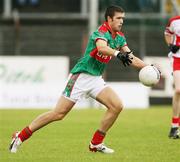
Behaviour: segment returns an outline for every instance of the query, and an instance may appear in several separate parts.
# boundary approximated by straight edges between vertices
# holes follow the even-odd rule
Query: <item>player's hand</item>
[[[172,44],[169,45],[169,50],[174,53],[176,53],[180,48],[180,47]]]
[[[117,55],[117,58],[122,61],[122,62],[125,67],[130,65],[132,63],[132,59],[134,58],[130,57],[130,53],[131,53],[133,52],[129,52],[123,53],[119,52]]]

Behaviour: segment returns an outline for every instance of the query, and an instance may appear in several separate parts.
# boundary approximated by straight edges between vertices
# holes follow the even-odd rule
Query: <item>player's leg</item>
[[[173,112],[172,117],[173,115],[172,120],[171,129],[169,135],[170,138],[180,138],[179,130],[178,129],[180,121],[180,70],[175,70],[173,74],[174,78],[175,89],[173,97]]]
[[[57,103],[56,108],[48,112],[44,113],[40,115],[34,120],[32,122],[29,126],[30,130],[33,132],[34,132],[44,126],[54,121],[61,120],[64,118],[67,113],[71,110],[75,103],[72,101],[68,99],[63,96],[61,96]]]
[[[19,132],[17,132],[13,135],[13,139],[11,143],[10,148],[9,148],[11,152],[16,152],[21,143],[28,139],[32,134],[32,133],[50,123],[54,121],[61,120],[65,117],[67,113],[71,110],[75,103],[75,102],[72,101],[68,99],[63,96],[61,96],[55,108],[55,109],[52,110],[47,112],[40,115],[32,121],[29,125]]]
[[[76,84],[80,74],[76,74],[74,75],[70,74],[65,88],[63,92],[63,94],[58,101],[56,106],[55,109],[52,110],[47,112],[40,115],[29,124],[30,125],[26,127],[21,131],[14,134],[13,139],[9,148],[11,152],[16,152],[19,145],[24,141],[29,138],[32,134],[32,133],[46,125],[54,121],[60,120],[64,118],[67,113],[71,110],[75,103],[78,99],[79,95],[81,95],[81,93],[83,93],[81,89],[78,91],[76,86],[74,85]]]
[[[113,124],[117,118],[120,112],[122,111],[123,107],[122,101],[121,101],[119,97],[110,87],[107,87],[101,91],[99,95],[98,93],[97,99],[96,97],[97,101],[98,101],[107,107],[107,110],[101,122],[99,130],[103,132],[107,132],[109,129]]]
[[[178,118],[180,114],[180,70],[178,70],[174,72],[174,78],[175,90],[173,98],[173,116]]]
[[[99,129],[95,132],[91,141],[90,146],[89,146],[91,151],[100,151],[106,153],[111,153],[115,152],[113,150],[106,147],[107,146],[102,145],[104,137],[105,137],[106,133],[111,127],[117,118],[119,114],[122,110],[123,109],[123,105],[122,102],[118,96],[110,87],[106,87],[97,95],[96,100],[98,101],[107,107],[107,110],[104,116],[101,121]]]

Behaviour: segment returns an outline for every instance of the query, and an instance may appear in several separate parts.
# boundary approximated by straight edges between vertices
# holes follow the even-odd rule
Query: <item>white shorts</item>
[[[63,96],[73,101],[74,102],[76,102],[81,99],[90,97],[95,98],[96,98],[99,93],[107,86],[105,82],[102,77],[103,76],[93,76],[88,74],[82,73],[78,73],[80,74],[70,74],[68,78],[66,86],[63,92]]]

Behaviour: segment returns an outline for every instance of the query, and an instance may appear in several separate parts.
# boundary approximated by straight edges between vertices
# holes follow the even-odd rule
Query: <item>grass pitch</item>
[[[120,115],[114,126],[110,130],[107,135],[105,141],[106,144],[114,149],[116,153],[109,155],[98,153],[93,153],[88,151],[88,144],[95,130],[98,128],[100,120],[105,110],[103,109],[98,109],[72,110],[64,120],[50,124],[34,134],[30,139],[23,143],[19,150],[16,154],[9,153],[8,149],[11,138],[12,132],[19,130],[30,123],[36,116],[48,110],[0,110],[0,161],[3,162],[175,162],[179,161],[180,149],[180,140],[174,140],[167,137],[169,131],[171,118],[171,107],[164,106],[162,107],[151,107],[150,109],[140,110],[125,109]]]

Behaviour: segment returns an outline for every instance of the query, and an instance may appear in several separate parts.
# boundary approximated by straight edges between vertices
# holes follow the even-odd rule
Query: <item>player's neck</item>
[[[108,28],[108,29],[111,33],[112,37],[115,37],[116,35],[116,31],[112,30],[112,28],[110,24],[110,23],[107,22]]]

